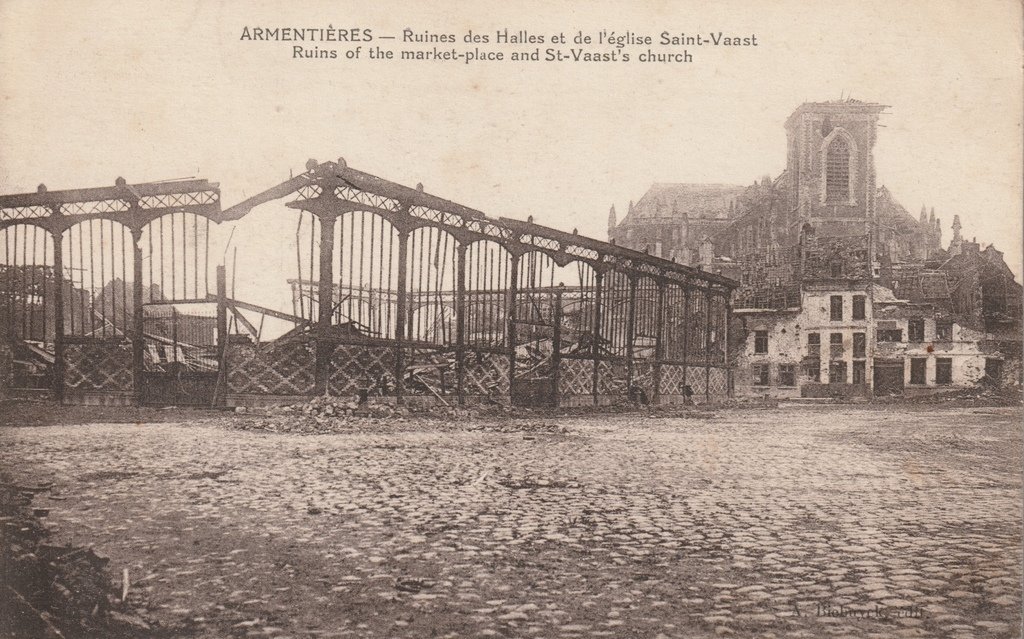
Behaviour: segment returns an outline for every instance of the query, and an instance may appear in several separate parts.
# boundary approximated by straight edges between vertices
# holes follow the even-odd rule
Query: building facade
[[[909,395],[976,386],[986,382],[999,383],[1005,359],[998,348],[989,348],[985,332],[963,325],[948,313],[930,304],[897,299],[890,290],[868,281],[853,281],[841,286],[829,281],[804,282],[799,307],[783,309],[739,309],[735,312],[737,335],[735,350],[737,359],[736,386],[737,396],[808,397],[864,397],[901,394]]]
[[[737,395],[816,396],[910,394],[989,383],[1017,386],[1021,384],[1021,287],[996,248],[962,238],[960,216],[953,216],[951,242],[943,248],[941,222],[933,207],[922,206],[918,216],[911,215],[877,179],[873,153],[884,105],[853,100],[801,104],[786,121],[787,167],[775,178],[766,177],[746,187],[715,185],[655,185],[618,225],[612,215],[608,232],[616,243],[659,254],[741,282],[734,295],[735,385]],[[671,194],[691,194],[674,201]],[[697,204],[714,200],[714,208]]]

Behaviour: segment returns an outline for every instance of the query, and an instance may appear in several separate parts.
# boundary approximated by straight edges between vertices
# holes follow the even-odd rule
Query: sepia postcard
[[[548,1],[0,0],[0,637],[23,638],[776,638],[1019,638],[1022,634],[1024,247],[1024,7],[1013,0]]]

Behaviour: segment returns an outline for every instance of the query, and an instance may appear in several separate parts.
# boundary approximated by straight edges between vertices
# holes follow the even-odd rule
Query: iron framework
[[[627,397],[657,401],[713,401],[729,395],[732,383],[727,350],[732,280],[630,249],[526,221],[489,217],[477,210],[355,170],[342,161],[308,164],[305,172],[222,211],[218,185],[201,180],[129,185],[119,178],[114,187],[0,196],[4,337],[18,349],[42,353],[43,384],[68,401],[79,401],[83,390],[168,402],[171,397],[145,389],[170,375],[192,374],[192,383],[217,389],[208,401],[219,404],[315,394],[375,395],[395,400],[455,403],[486,401],[570,405],[603,403]],[[298,215],[291,314],[237,300],[221,265],[211,282],[210,225],[244,219],[257,206],[285,198]],[[291,322],[293,329],[269,342],[260,339],[265,316]],[[197,304],[208,310],[179,317],[182,304]],[[179,325],[195,336],[180,344]],[[260,315],[258,326],[242,310]]]

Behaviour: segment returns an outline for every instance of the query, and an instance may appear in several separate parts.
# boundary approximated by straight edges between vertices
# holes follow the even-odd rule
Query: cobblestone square
[[[0,428],[0,463],[20,481],[54,482],[53,489],[36,500],[62,538],[94,545],[116,575],[128,567],[134,589],[146,597],[153,617],[179,636],[344,637],[1017,637],[1021,620],[1021,411],[1014,408],[865,408],[841,405],[757,410],[725,409],[682,417],[524,417],[502,421],[408,422],[328,435],[289,435],[235,430],[227,418],[171,423],[32,426]]]

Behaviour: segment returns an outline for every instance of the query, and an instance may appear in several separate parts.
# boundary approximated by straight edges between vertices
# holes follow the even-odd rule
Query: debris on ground
[[[500,422],[493,423],[483,422],[477,423],[465,429],[468,431],[478,431],[492,433],[521,433],[533,435],[541,434],[550,435],[558,435],[567,434],[571,431],[566,427],[553,423],[529,421],[510,421],[502,423]]]
[[[358,398],[333,397],[324,395],[312,398],[307,402],[263,408],[240,407],[235,411],[240,416],[222,421],[230,428],[241,430],[297,434],[320,434],[377,430],[427,422],[460,424],[467,420],[480,418],[508,416],[512,409],[507,406],[491,405],[469,407],[439,406],[416,407],[398,406],[381,402],[360,402]]]
[[[994,548],[1020,550],[1020,408],[949,410],[945,404],[871,412],[860,406],[784,406],[778,410],[695,408],[690,418],[657,420],[655,411],[563,418],[561,409],[521,411],[486,422],[567,426],[570,436],[466,432],[479,422],[404,417],[372,422],[357,435],[293,436],[233,431],[226,425],[269,416],[221,414],[222,424],[175,422],[152,428],[125,424],[1,430],[0,465],[16,470],[21,484],[41,491],[34,501],[71,532],[109,557],[115,585],[122,567],[131,568],[129,597],[146,594],[153,601],[145,620],[158,619],[166,637],[319,638],[337,635],[402,639],[464,635],[512,637],[531,627],[535,636],[653,636],[672,629],[730,627],[735,637],[751,627],[745,615],[758,614],[778,634],[822,635],[812,604],[797,618],[756,587],[767,583],[798,602],[811,601],[830,585],[831,572],[845,571],[852,599],[869,601],[881,589],[926,592],[964,623],[999,623],[1005,637],[1018,619],[1020,572],[1014,561],[993,561]],[[846,636],[894,636],[893,620],[845,619],[830,627]],[[926,636],[943,636],[942,624],[926,614],[917,628]],[[892,548],[901,549],[900,571],[862,571],[862,567],[894,564]],[[43,499],[55,489],[64,492],[65,503]]]
[[[241,430],[282,433],[313,434],[351,431],[355,425],[382,420],[388,420],[402,415],[402,410],[383,403],[361,404],[355,399],[331,396],[317,396],[304,403],[268,407],[263,409],[243,407],[238,407],[235,412],[247,416],[228,420],[229,427]]]
[[[717,407],[686,405],[639,405],[625,401],[613,405],[570,407],[521,407],[498,403],[475,404],[470,406],[432,405],[396,405],[389,403],[360,401],[358,397],[335,397],[323,395],[301,403],[267,407],[237,407],[232,417],[215,420],[221,425],[230,429],[261,432],[295,434],[327,434],[433,429],[519,433],[527,436],[568,434],[570,429],[543,421],[547,419],[586,418],[595,414],[610,415],[631,415],[650,418],[715,419]]]
[[[64,405],[53,400],[11,399],[0,399],[0,427],[31,427],[61,425],[73,425],[99,423],[123,423],[142,424],[165,423],[170,420],[168,410],[153,407]],[[177,407],[173,412],[175,420],[184,420],[196,422],[211,418],[217,414],[209,409],[192,407],[187,408]]]
[[[503,476],[497,479],[497,484],[512,490],[562,489],[569,488],[579,488],[580,484],[577,482],[569,482],[561,480],[547,479],[531,477],[521,477]]]
[[[124,637],[146,635],[152,628],[151,624],[125,603],[129,582],[123,579],[120,588],[115,587],[107,570],[108,560],[96,554],[92,548],[51,544],[51,532],[39,519],[49,514],[48,509],[31,507],[34,495],[47,490],[47,486],[21,486],[12,482],[9,477],[0,475],[0,574],[4,575],[0,588],[0,636],[61,638]]]
[[[731,398],[719,405],[723,407],[734,408],[757,408],[774,409],[779,407],[780,402],[779,398],[766,395],[765,396],[749,397]]]
[[[937,392],[911,396],[896,396],[876,398],[875,403],[894,404],[910,404],[914,405],[929,404],[954,404],[958,406],[1018,406],[1024,404],[1024,397],[1020,387],[1006,386],[1002,387],[992,386],[978,386],[941,392]]]

